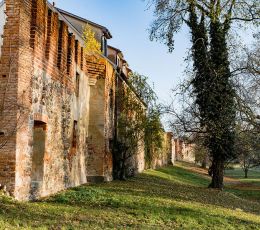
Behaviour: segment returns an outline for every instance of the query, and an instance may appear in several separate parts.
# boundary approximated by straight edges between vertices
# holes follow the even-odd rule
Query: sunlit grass
[[[232,193],[206,189],[210,179],[197,173],[192,172],[180,166],[168,167],[156,170],[149,170],[138,176],[127,181],[115,181],[111,183],[83,186],[66,191],[49,198],[41,202],[31,203],[26,203],[16,202],[10,199],[0,198],[0,229],[95,229],[260,229],[260,207],[259,203],[251,201],[238,197]]]
[[[232,192],[238,196],[251,200],[260,202],[260,168],[254,168],[250,170],[248,174],[248,178],[244,178],[244,173],[242,169],[240,168],[236,168],[232,170],[227,170],[225,171],[225,175],[238,180],[239,184],[231,184],[227,186],[228,191]]]
[[[244,171],[240,168],[237,168],[233,169],[225,170],[225,174],[226,176],[230,176],[234,178],[242,179],[242,180],[246,179],[244,177]],[[249,170],[248,174],[248,178],[246,180],[250,181],[251,180],[256,179],[260,181],[260,168],[253,168]]]

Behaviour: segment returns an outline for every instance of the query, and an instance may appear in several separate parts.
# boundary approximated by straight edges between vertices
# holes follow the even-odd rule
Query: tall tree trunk
[[[189,8],[190,14],[189,24],[192,34],[194,70],[196,74],[192,82],[196,98],[195,102],[198,106],[200,117],[200,122],[201,128],[207,132],[205,144],[209,150],[213,159],[211,171],[212,171],[212,181],[209,187],[223,189],[224,162],[231,157],[233,153],[234,137],[234,123],[235,119],[234,98],[234,91],[230,81],[231,75],[229,65],[228,52],[226,40],[226,34],[227,32],[219,21],[211,19],[209,38],[205,27],[204,16],[202,15],[199,23],[193,3],[191,3]],[[208,48],[208,40],[210,40],[210,51]]]
[[[224,161],[222,159],[218,159],[217,156],[214,160],[213,158],[212,167],[212,180],[210,186],[209,184],[209,188],[214,188],[223,189],[224,185],[223,181],[224,177]]]
[[[122,158],[120,170],[120,175],[119,179],[122,180],[126,180],[126,153],[127,155],[126,151],[127,151],[125,148],[122,154]]]
[[[248,168],[246,168],[244,169],[245,177],[246,178],[248,178]]]
[[[233,156],[234,140],[235,113],[234,100],[235,93],[231,81],[231,77],[226,39],[226,32],[222,24],[218,21],[212,21],[210,27],[210,45],[211,49],[210,51],[212,66],[214,73],[212,77],[211,88],[212,93],[210,94],[211,98],[209,104],[209,110],[207,116],[208,124],[212,125],[207,127],[209,138],[208,143],[211,154],[213,158],[212,177],[212,181],[209,187],[223,189],[224,163]]]
[[[207,165],[207,160],[208,158],[206,153],[205,156],[203,158],[201,167],[204,169],[206,169]]]
[[[122,161],[122,163],[120,171],[120,178],[118,179],[122,180],[126,180],[126,168],[125,161]]]

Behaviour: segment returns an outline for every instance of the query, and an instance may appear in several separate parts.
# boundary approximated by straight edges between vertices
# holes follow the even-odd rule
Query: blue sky
[[[140,0],[56,0],[56,5],[60,8],[100,24],[105,26],[109,29],[113,36],[113,38],[108,41],[110,45],[114,46],[123,51],[125,57],[129,64],[131,69],[149,77],[150,84],[154,83],[155,90],[159,97],[163,101],[167,101],[170,95],[170,91],[183,77],[183,72],[186,65],[184,62],[189,44],[189,35],[187,31],[183,31],[176,36],[176,41],[174,53],[169,54],[166,46],[157,42],[151,42],[149,39],[149,34],[148,30],[153,18],[152,10],[147,9],[146,1]]]

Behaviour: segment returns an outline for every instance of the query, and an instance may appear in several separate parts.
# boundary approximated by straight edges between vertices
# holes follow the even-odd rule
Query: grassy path
[[[115,181],[111,183],[95,185],[88,185],[76,188],[59,194],[41,202],[31,203],[23,203],[13,201],[4,197],[0,197],[0,229],[235,229],[260,229],[260,202],[244,199],[243,196],[239,197],[229,192],[230,187],[224,192],[207,189],[209,178],[201,172],[197,171],[187,165],[180,164],[173,167],[168,167],[157,170],[149,170],[142,174],[125,182]]]
[[[236,168],[232,170],[226,170],[225,175],[232,179],[232,181],[231,182],[227,181],[228,192],[229,191],[241,197],[251,200],[256,201],[260,203],[260,168],[251,169],[249,172],[248,178],[244,178],[244,174],[241,168]]]

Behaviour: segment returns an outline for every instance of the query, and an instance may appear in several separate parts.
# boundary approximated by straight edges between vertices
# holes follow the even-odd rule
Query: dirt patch
[[[244,183],[240,182],[240,183],[230,187],[232,188],[242,190],[258,191],[260,191],[260,187],[251,183]]]

